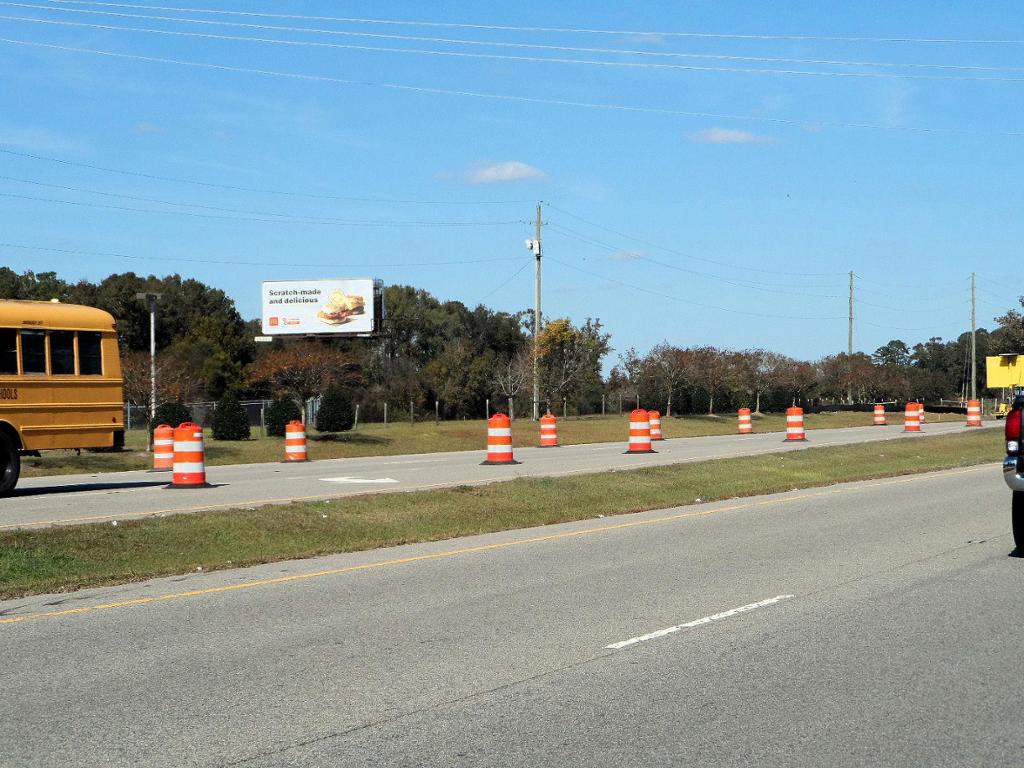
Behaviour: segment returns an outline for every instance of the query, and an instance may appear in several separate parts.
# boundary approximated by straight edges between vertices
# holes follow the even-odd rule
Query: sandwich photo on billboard
[[[365,298],[360,295],[351,295],[339,290],[335,290],[330,293],[327,303],[318,311],[317,316],[320,321],[328,325],[339,325],[347,323],[355,316],[365,314]]]

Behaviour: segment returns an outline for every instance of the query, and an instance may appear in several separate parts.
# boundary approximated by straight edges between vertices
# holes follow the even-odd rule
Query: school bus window
[[[21,331],[22,364],[23,374],[46,374],[46,336],[44,331]]]
[[[75,375],[74,331],[53,331],[50,335],[50,372],[54,375]]]
[[[18,371],[17,362],[17,335],[15,329],[0,329],[0,375],[17,375]]]
[[[79,356],[79,371],[81,375],[102,375],[101,334],[93,332],[79,332],[78,336]]]

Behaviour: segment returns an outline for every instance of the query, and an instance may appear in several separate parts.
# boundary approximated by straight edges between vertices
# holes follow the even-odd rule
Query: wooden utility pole
[[[971,279],[971,364],[970,399],[974,401],[977,397],[976,389],[977,375],[976,334],[976,273],[972,272]]]
[[[849,273],[849,304],[848,327],[848,356],[852,357],[853,353],[854,323],[854,273],[851,269]],[[852,382],[848,390],[848,402],[853,403]]]
[[[531,249],[536,257],[535,300],[533,341],[534,346],[533,365],[533,400],[532,417],[535,422],[539,419],[539,334],[541,329],[542,317],[541,299],[542,271],[541,261],[542,257],[542,213],[541,204],[539,201],[536,206],[535,238],[532,242]]]
[[[849,304],[848,327],[848,355],[853,355],[854,323],[854,272],[850,270],[849,277]]]

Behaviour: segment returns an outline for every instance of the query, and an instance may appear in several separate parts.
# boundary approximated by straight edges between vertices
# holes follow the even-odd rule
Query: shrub
[[[286,425],[292,420],[301,419],[301,409],[292,399],[285,397],[274,399],[266,409],[264,416],[267,436],[285,437]]]
[[[321,432],[337,432],[350,430],[354,423],[354,411],[351,393],[342,387],[332,386],[327,389],[323,396],[317,415],[316,428]]]
[[[225,393],[216,406],[212,421],[212,433],[215,440],[245,440],[250,438],[250,427],[248,415],[235,394],[229,391]]]
[[[167,402],[159,405],[156,409],[155,414],[155,418],[150,426],[150,433],[152,434],[156,427],[162,424],[166,424],[172,427],[176,428],[182,423],[194,421],[191,411],[181,402]]]

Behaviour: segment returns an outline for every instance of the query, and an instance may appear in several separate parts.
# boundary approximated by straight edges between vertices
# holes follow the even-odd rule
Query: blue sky
[[[1021,149],[1024,145],[1024,13],[1017,4],[861,3],[646,2],[639,9],[620,3],[479,3],[182,1],[173,7],[380,20],[635,31],[632,35],[366,23],[146,10],[142,3],[98,4],[27,0],[0,9],[0,199],[0,262],[17,270],[55,270],[67,278],[99,279],[111,272],[178,273],[224,288],[247,317],[257,317],[260,280],[366,275],[422,287],[438,296],[513,311],[533,305],[533,273],[526,247],[536,200],[545,202],[545,315],[601,318],[617,352],[660,342],[767,348],[810,359],[846,349],[847,272],[857,273],[856,349],[870,352],[891,338],[954,337],[969,326],[969,273],[979,272],[979,324],[986,327],[1022,293],[1013,269],[1024,234]],[[387,35],[378,38],[146,19],[140,15]],[[329,45],[284,45],[224,39],[241,35]],[[805,39],[823,37],[901,38],[901,42]],[[103,25],[180,32],[187,35],[108,30]],[[558,63],[524,58],[576,59],[605,64]],[[675,31],[756,37],[685,37]],[[1018,42],[912,42],[921,38]],[[297,78],[238,71],[256,69],[305,76]],[[737,68],[817,73],[739,72]],[[443,43],[439,38],[501,45]],[[495,57],[437,55],[442,51]]]

